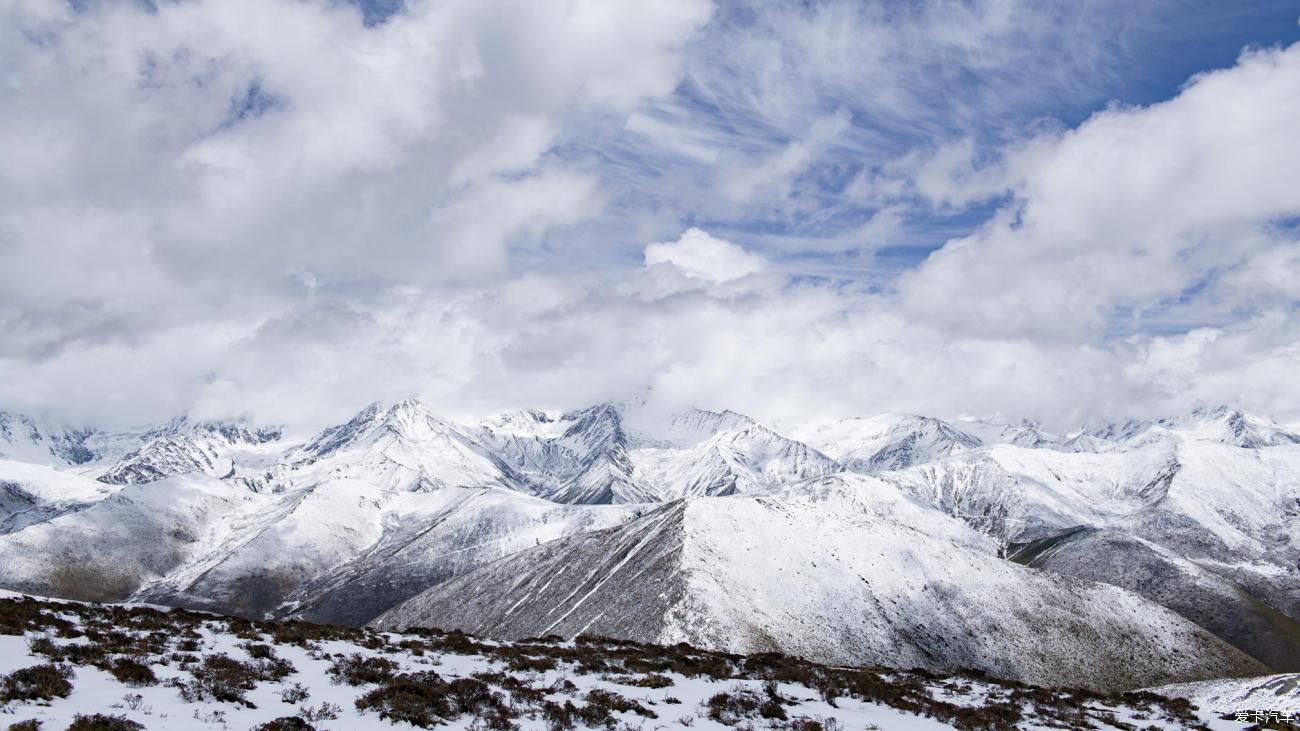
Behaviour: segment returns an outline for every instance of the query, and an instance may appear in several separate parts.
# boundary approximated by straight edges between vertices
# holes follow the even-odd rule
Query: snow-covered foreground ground
[[[255,622],[176,610],[21,599],[0,597],[0,725],[40,722],[19,728],[66,729],[80,716],[116,716],[120,723],[82,728],[345,729],[431,727],[458,729],[717,729],[732,728],[816,730],[988,728],[1242,728],[1242,724],[1149,693],[1110,695],[1048,690],[974,676],[939,677],[926,673],[828,668],[777,655],[734,656],[693,649],[601,640],[489,642],[458,633],[424,632],[401,634],[296,623]]]

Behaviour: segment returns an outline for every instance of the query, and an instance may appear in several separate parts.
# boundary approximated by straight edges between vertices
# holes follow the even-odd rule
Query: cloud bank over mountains
[[[950,12],[925,2],[897,12],[884,5],[824,2],[796,10],[679,0],[648,4],[575,1],[535,8],[496,2],[411,3],[371,26],[354,6],[324,2],[57,3],[0,1],[0,257],[0,405],[75,421],[154,422],[183,411],[212,416],[265,413],[319,424],[373,400],[417,396],[449,413],[491,411],[527,403],[548,407],[647,395],[668,405],[739,406],[767,421],[897,410],[946,415],[993,412],[1067,423],[1226,402],[1300,421],[1294,373],[1300,372],[1300,157],[1300,44],[1247,48],[1230,67],[1207,69],[1152,103],[1125,102],[1125,37],[1107,33],[1109,19],[993,1]],[[1136,38],[1153,18],[1124,16]]]

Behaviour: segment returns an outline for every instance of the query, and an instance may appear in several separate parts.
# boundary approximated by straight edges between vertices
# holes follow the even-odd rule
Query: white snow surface
[[[70,680],[73,689],[67,697],[37,703],[13,702],[0,706],[0,719],[9,724],[35,719],[45,728],[66,728],[78,714],[104,714],[124,717],[152,730],[252,728],[277,718],[325,710],[325,719],[312,722],[321,729],[376,729],[415,728],[407,723],[384,720],[373,710],[359,710],[354,701],[377,686],[340,684],[329,672],[336,658],[355,656],[395,661],[398,673],[433,671],[446,681],[505,670],[532,687],[547,688],[544,700],[582,705],[589,690],[609,691],[638,702],[658,718],[648,719],[628,710],[612,714],[620,728],[686,727],[714,731],[738,727],[709,717],[707,700],[721,692],[751,691],[762,698],[768,692],[763,681],[750,678],[714,679],[707,676],[690,677],[669,670],[660,675],[670,684],[656,689],[628,684],[639,674],[574,673],[567,664],[551,670],[512,672],[500,658],[472,652],[417,652],[399,646],[408,639],[418,643],[422,638],[393,633],[380,634],[384,650],[339,639],[318,640],[303,646],[276,642],[272,635],[257,631],[253,637],[237,637],[223,619],[215,616],[196,625],[197,659],[220,654],[244,662],[257,662],[247,648],[251,642],[262,644],[292,665],[292,672],[282,680],[262,680],[244,693],[247,703],[206,700],[186,701],[171,683],[191,681],[191,674],[174,661],[163,665],[158,656],[141,656],[160,682],[152,685],[127,685],[106,671],[89,665],[75,665]],[[797,683],[783,682],[770,686],[783,700],[789,718],[814,720],[843,731],[935,731],[952,728],[949,724],[848,695],[827,703],[816,690]],[[1007,688],[975,679],[941,678],[920,681],[931,698],[958,706],[979,707],[993,697],[1007,697]],[[25,635],[0,635],[0,676],[50,661],[32,650],[34,639],[61,645],[86,643],[86,638],[63,639],[52,633],[29,632]],[[1084,708],[1089,728],[1106,718],[1125,723],[1152,722],[1151,711],[1106,703],[1090,703]],[[437,727],[467,731],[484,727],[474,715],[464,714],[441,723]],[[522,731],[543,731],[551,726],[535,711],[514,719]],[[1222,721],[1213,713],[1199,712],[1196,720],[1213,731],[1240,728],[1239,724]],[[63,603],[67,610],[59,614],[79,629],[88,628],[74,603]],[[1032,715],[1016,726],[1025,729],[1060,728]],[[302,700],[287,701],[283,693],[291,687],[307,694]],[[1156,689],[1164,695],[1183,695],[1178,687]],[[124,625],[117,630],[129,634],[144,634]],[[0,590],[0,599],[18,596]],[[1162,728],[1184,728],[1183,724],[1171,723]],[[563,680],[574,684],[569,690],[560,686]]]

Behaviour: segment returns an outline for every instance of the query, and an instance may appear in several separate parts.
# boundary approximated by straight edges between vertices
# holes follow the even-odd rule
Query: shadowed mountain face
[[[938,511],[909,500],[888,483],[861,477],[835,477],[800,486],[797,493],[756,497],[698,498],[675,502],[621,526],[531,549],[435,587],[379,617],[379,627],[440,626],[505,638],[589,633],[664,643],[681,642],[741,653],[777,651],[832,664],[914,666],[943,670],[966,667],[1034,683],[1053,682],[1103,689],[1130,688],[1194,674],[1209,677],[1263,672],[1265,668],[1210,634],[1164,609],[1112,586],[1053,577],[1000,559],[992,542]]]
[[[1027,566],[1091,581],[1106,582],[1129,590],[1171,610],[1228,642],[1277,671],[1300,671],[1300,623],[1255,597],[1246,589],[1158,545],[1114,530],[1077,528],[1058,535],[1015,546],[1008,557]]]
[[[895,415],[817,424],[782,433],[735,412],[693,411],[662,417],[608,404],[564,412],[512,411],[474,424],[447,420],[414,400],[384,408],[376,405],[303,441],[255,424],[176,420],[163,426],[119,433],[64,427],[9,414],[0,422],[0,587],[91,600],[131,599],[261,617],[301,617],[330,623],[441,624],[499,636],[591,633],[748,651],[779,650],[833,662],[947,669],[973,666],[1006,677],[1121,687],[1295,667],[1300,606],[1300,437],[1270,420],[1225,409],[1053,435],[1037,426]],[[1145,654],[1140,673],[1117,647]]]

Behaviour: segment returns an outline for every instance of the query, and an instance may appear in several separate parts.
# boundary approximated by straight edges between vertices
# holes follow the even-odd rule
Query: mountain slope
[[[1122,586],[1169,607],[1279,670],[1296,669],[1300,660],[1300,578],[1294,570],[1300,556],[1300,450],[1294,446],[1248,448],[1169,431],[1163,438],[1134,437],[1137,445],[1119,453],[1081,454],[998,445],[884,476],[904,490],[998,540],[1012,557],[1036,568]]]
[[[0,553],[6,560],[0,563],[0,585],[31,593],[99,601],[125,600],[142,585],[171,572],[208,547],[218,544],[225,538],[224,517],[242,508],[252,498],[250,493],[205,476],[180,476],[145,484],[127,486],[85,508],[0,536]]]
[[[1206,629],[1275,670],[1286,671],[1300,668],[1300,623],[1272,608],[1243,588],[1157,544],[1116,531],[1080,528],[1057,537],[1020,546],[1010,557],[1028,566],[1078,578],[1109,583],[1132,591],[1174,611],[1185,618]]]
[[[357,626],[428,587],[514,552],[571,534],[619,524],[631,516],[631,510],[614,506],[583,508],[557,505],[499,488],[449,488],[427,492],[374,492],[368,484],[338,480],[286,496],[274,521],[249,520],[240,540],[232,541],[136,595],[139,600],[231,612],[247,616],[280,615]]]
[[[43,465],[0,459],[0,535],[49,520],[63,513],[88,506],[114,493],[118,488],[76,473],[54,469]]]
[[[72,428],[60,426],[22,414],[0,411],[0,458],[50,466],[81,465],[100,459],[105,446],[102,439],[96,439],[96,430],[87,428]]]
[[[1269,712],[1287,714],[1293,717],[1300,715],[1300,674],[1290,673],[1248,678],[1212,680],[1169,685],[1149,689],[1154,693],[1172,698],[1187,698],[1202,710],[1234,717],[1239,713],[1246,712],[1243,722],[1260,723],[1268,719]],[[1257,710],[1266,715],[1262,717],[1256,715]]]
[[[821,479],[779,496],[692,499],[671,503],[623,526],[559,541],[512,556],[429,590],[378,618],[377,626],[393,628],[416,625],[453,627],[504,638],[587,633],[666,643],[681,641],[736,652],[780,651],[829,663],[948,669],[971,667],[1003,677],[1107,688],[1258,672],[1260,665],[1168,611],[1114,587],[1053,577],[997,559],[992,542],[939,512],[904,497],[892,485],[873,479],[847,475]]]

